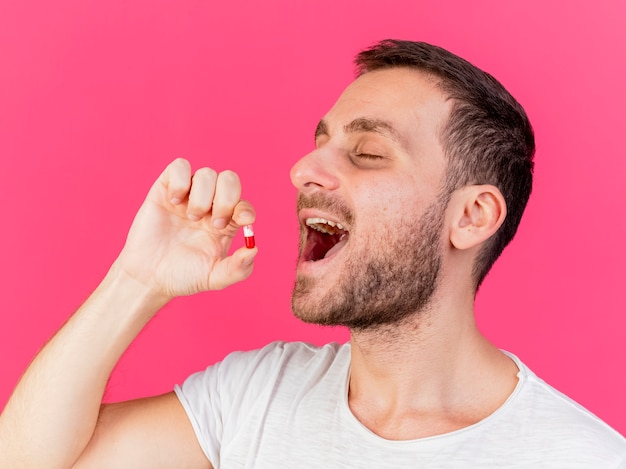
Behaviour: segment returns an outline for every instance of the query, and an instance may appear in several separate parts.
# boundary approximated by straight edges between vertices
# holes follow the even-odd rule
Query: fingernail
[[[246,224],[250,223],[255,220],[252,213],[248,211],[244,211],[239,214],[240,220],[242,222]]]
[[[175,205],[179,205],[177,204],[181,203],[181,199],[177,197],[174,197],[170,199],[171,204]]]

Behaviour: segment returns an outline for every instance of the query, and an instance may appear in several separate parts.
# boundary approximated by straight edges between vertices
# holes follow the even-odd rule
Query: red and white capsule
[[[251,249],[255,247],[255,242],[254,233],[252,225],[245,225],[243,228],[245,243],[246,248]]]

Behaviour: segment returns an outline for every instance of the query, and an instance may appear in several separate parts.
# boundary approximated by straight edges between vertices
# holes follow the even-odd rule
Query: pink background
[[[223,357],[229,350],[254,348],[276,339],[313,341],[347,340],[347,331],[304,326],[290,316],[289,299],[296,254],[297,230],[288,171],[293,162],[312,148],[314,127],[352,77],[352,56],[361,48],[385,37],[423,40],[444,46],[497,76],[527,109],[537,134],[536,186],[518,236],[493,270],[479,295],[477,313],[481,329],[499,346],[517,354],[543,378],[580,402],[620,431],[626,433],[623,267],[626,263],[624,206],[626,77],[626,8],[623,0],[586,2],[420,1],[249,1],[239,2],[177,1],[25,1],[0,3],[0,197],[2,201],[0,343],[0,408],[33,355],[97,284],[120,249],[133,216],[151,182],[172,158],[183,155],[197,165],[238,170],[244,183],[244,195],[257,206],[256,238],[261,250],[251,279],[226,291],[176,300],[157,316],[128,351],[112,377],[107,398],[113,400],[165,392],[189,374]]]

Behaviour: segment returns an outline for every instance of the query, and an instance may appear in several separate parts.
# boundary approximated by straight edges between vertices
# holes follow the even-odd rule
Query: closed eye
[[[377,159],[381,159],[385,158],[379,155],[364,153],[356,153],[355,156],[359,158],[368,159],[373,159],[371,160]]]

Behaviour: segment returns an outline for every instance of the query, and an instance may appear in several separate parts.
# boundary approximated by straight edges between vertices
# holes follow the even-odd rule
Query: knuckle
[[[224,171],[219,174],[218,184],[217,182],[219,204],[228,205],[230,208],[239,201],[241,194],[241,186],[238,175],[232,171]]]
[[[217,177],[217,173],[214,169],[206,167],[204,167],[199,169],[195,172],[194,177],[199,177],[203,178],[207,180],[215,180]]]
[[[175,158],[170,165],[170,166],[174,167],[178,167],[184,169],[190,168],[190,164],[189,161],[184,158],[180,157]]]
[[[223,180],[228,183],[232,183],[239,182],[239,177],[237,173],[231,170],[225,170],[219,173],[219,178]]]
[[[167,179],[170,187],[174,190],[183,190],[188,187],[189,181],[189,165],[187,161],[179,157],[178,159],[171,163],[168,168],[166,172]]]
[[[188,212],[197,214],[200,212],[204,213],[210,209],[212,202],[208,193],[203,193],[201,194],[192,192],[191,196],[189,197],[188,208]]]

